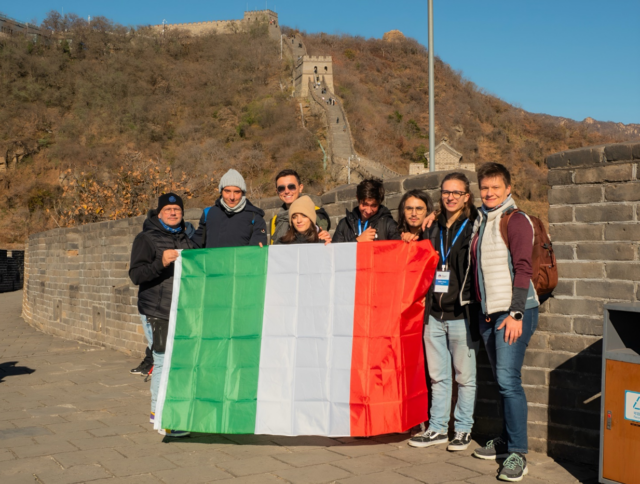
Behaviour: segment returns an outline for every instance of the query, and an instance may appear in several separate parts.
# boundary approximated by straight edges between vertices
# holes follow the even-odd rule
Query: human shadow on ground
[[[365,438],[351,437],[338,437],[334,438],[322,436],[298,436],[294,437],[288,436],[241,434],[211,434],[192,432],[190,436],[183,438],[164,437],[163,442],[181,442],[187,444],[258,445],[277,445],[285,447],[323,447],[380,445],[403,442],[410,438],[410,434],[388,434]]]
[[[10,376],[14,376],[27,375],[31,374],[37,370],[28,367],[22,366],[16,366],[18,362],[15,361],[0,363],[0,383],[2,383],[5,377]]]

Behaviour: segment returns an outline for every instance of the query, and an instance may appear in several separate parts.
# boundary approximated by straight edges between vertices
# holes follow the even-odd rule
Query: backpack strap
[[[270,238],[270,244],[272,245],[274,244],[273,235],[275,234],[276,226],[276,221],[277,215],[278,214],[274,215],[271,221]]]
[[[204,210],[204,218],[205,224],[208,216],[209,210],[210,212],[211,207],[206,207]]]
[[[502,216],[500,220],[500,232],[504,242],[508,250],[510,250],[508,236],[508,224],[512,216],[517,213],[523,213],[520,209],[513,207],[505,211]]]
[[[203,235],[203,240],[202,244],[203,248],[206,248],[206,244],[207,232],[206,223],[209,211],[210,211],[211,207],[209,206],[204,209],[204,221],[205,225]]]

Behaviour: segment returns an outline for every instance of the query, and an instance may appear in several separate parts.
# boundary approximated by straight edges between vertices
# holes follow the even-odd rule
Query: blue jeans
[[[424,329],[424,338],[429,375],[432,384],[431,393],[431,412],[428,429],[443,434],[447,434],[451,411],[452,389],[452,360],[455,371],[455,378],[458,385],[458,398],[454,414],[455,420],[455,432],[471,432],[473,424],[473,415],[476,398],[476,358],[479,342],[471,342],[469,323],[466,319],[447,321],[441,321],[429,315],[429,322]]]
[[[500,392],[502,413],[504,420],[502,439],[507,443],[509,452],[519,452],[524,454],[528,452],[527,422],[528,412],[526,397],[522,384],[521,373],[525,352],[531,338],[538,325],[538,307],[525,310],[522,325],[522,335],[511,345],[505,342],[504,337],[506,326],[498,331],[497,329],[509,313],[503,312],[491,314],[489,323],[485,320],[485,316],[480,312],[479,317],[480,332],[484,341],[488,356]]]
[[[164,359],[165,353],[159,353],[153,350],[154,365],[152,375],[151,386],[151,412],[155,412],[160,382],[162,376],[162,372],[164,363]]]
[[[152,330],[151,325],[148,321],[147,316],[142,314],[139,314],[143,327],[143,331],[148,343],[148,348],[150,349],[152,348],[153,338]]]

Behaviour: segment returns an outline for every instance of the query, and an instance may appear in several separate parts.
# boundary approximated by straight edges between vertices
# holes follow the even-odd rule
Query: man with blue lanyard
[[[474,222],[478,215],[470,192],[468,178],[463,173],[451,173],[445,177],[441,186],[441,211],[436,222],[422,237],[431,240],[433,246],[439,249],[440,259],[432,286],[426,299],[424,337],[427,363],[431,387],[431,409],[428,429],[410,438],[409,445],[415,447],[428,447],[447,443],[449,452],[465,450],[470,445],[476,392],[476,357],[480,336],[476,317],[470,317],[471,278],[467,277],[470,265],[469,248]],[[455,370],[455,380],[458,385],[458,397],[455,410],[455,436],[449,441],[448,432],[451,409],[453,379],[452,374],[452,363]]]
[[[345,218],[340,220],[333,237],[333,242],[367,242],[381,240],[400,240],[400,235],[397,224],[394,220],[389,209],[383,205],[385,190],[383,183],[375,179],[369,179],[361,182],[356,189],[356,195],[359,205],[352,211],[347,210]]]

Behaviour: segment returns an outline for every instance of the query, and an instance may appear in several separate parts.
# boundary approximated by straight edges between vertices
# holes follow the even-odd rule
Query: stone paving
[[[496,482],[498,464],[473,458],[470,451],[449,454],[444,448],[414,449],[406,445],[407,435],[387,435],[369,439],[306,437],[194,435],[185,439],[163,439],[148,422],[149,386],[142,377],[128,374],[140,361],[119,352],[65,340],[38,332],[24,323],[20,316],[22,291],[0,295],[0,483],[70,484],[83,482],[118,484],[229,482],[235,484],[289,483],[296,484],[316,483],[369,484],[385,483],[482,484]],[[532,484],[596,483],[596,471],[584,466],[556,462],[544,455],[531,453],[529,457],[530,474],[524,481]]]

